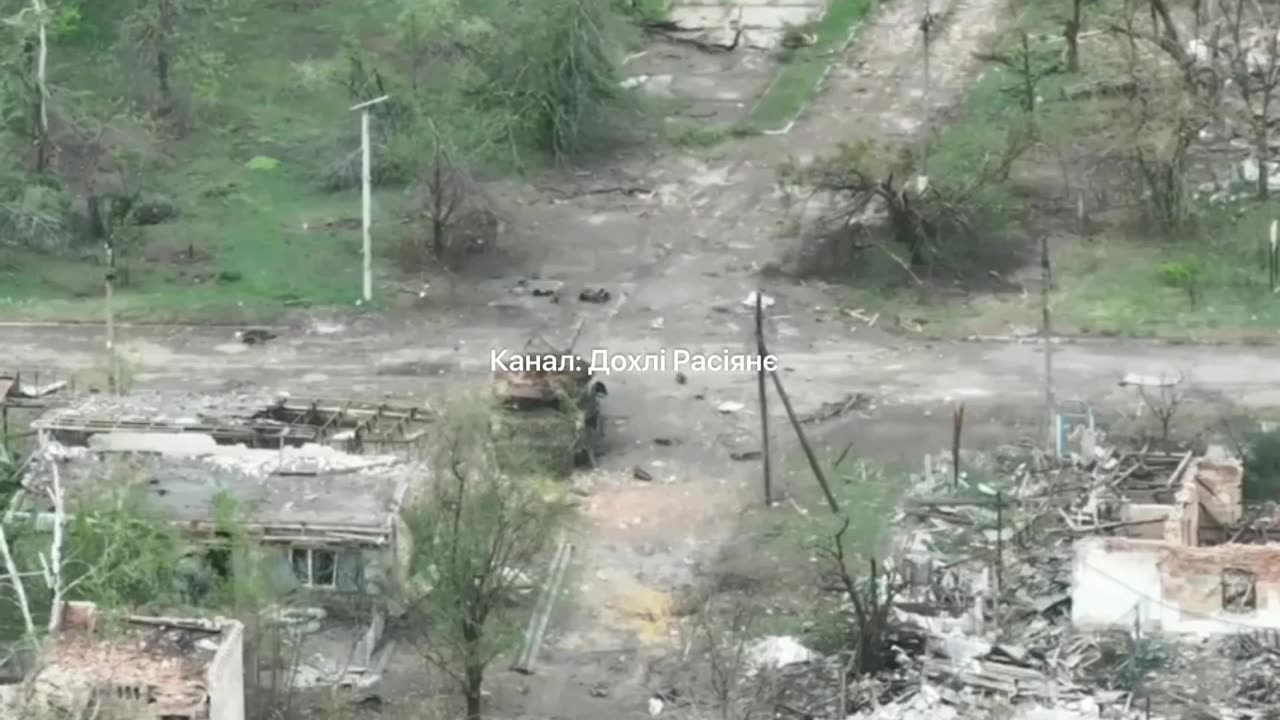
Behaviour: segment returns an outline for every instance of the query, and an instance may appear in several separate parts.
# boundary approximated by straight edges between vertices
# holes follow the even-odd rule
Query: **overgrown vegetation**
[[[630,31],[616,0],[556,0],[534,4],[500,0],[383,0],[359,5],[129,0],[87,4],[77,0],[2,0],[0,29],[0,220],[2,313],[83,315],[76,299],[100,296],[104,243],[115,244],[121,316],[211,314],[246,320],[296,305],[348,303],[359,293],[359,200],[348,192],[360,183],[359,118],[348,106],[386,93],[391,98],[372,112],[372,168],[376,219],[426,252],[375,255],[383,274],[422,270],[431,263],[457,263],[462,256],[439,230],[450,223],[427,213],[419,191],[444,178],[478,177],[585,158],[632,127],[630,99],[619,86],[618,57]],[[459,245],[474,249],[497,241],[494,217],[482,199],[452,222]]]
[[[1009,272],[1020,263],[998,261],[1016,255],[1025,260],[1044,234],[1049,233],[1055,281],[1054,324],[1061,333],[1261,336],[1280,327],[1268,275],[1269,225],[1277,215],[1271,191],[1276,174],[1270,146],[1275,87],[1280,83],[1280,54],[1272,40],[1278,19],[1273,8],[1238,2],[1220,6],[1170,7],[1163,2],[1098,1],[1026,8],[986,58],[990,63],[959,113],[905,163],[889,148],[877,174],[860,165],[873,180],[892,178],[927,224],[943,226],[954,213],[944,207],[928,207],[929,196],[948,187],[982,186],[982,194],[961,200],[961,211],[975,218],[969,244],[954,239],[950,248],[973,261],[957,286],[954,274],[928,276],[903,241],[895,208],[878,198],[837,241],[826,224],[817,225],[800,271],[832,267],[859,282],[852,302],[870,312],[884,309],[932,320],[929,325],[963,334],[997,334],[1039,325],[1040,305],[1027,280]],[[857,204],[846,194],[828,218],[847,219]],[[1010,158],[1004,173],[987,172],[999,158]],[[927,190],[915,192],[915,176],[928,177]],[[836,150],[824,163],[836,162],[848,153]],[[947,164],[948,157],[969,157],[969,162]],[[991,244],[1001,249],[984,258]]]
[[[1244,478],[1243,493],[1245,500],[1252,502],[1273,502],[1280,497],[1280,430],[1254,430],[1244,440]]]
[[[563,489],[536,475],[514,472],[495,444],[491,417],[484,399],[457,405],[439,438],[439,450],[433,461],[433,488],[407,516],[413,543],[409,608],[410,624],[419,634],[418,646],[427,660],[449,677],[465,701],[465,718],[477,720],[482,716],[484,675],[494,658],[517,649],[525,613],[521,612],[518,591],[529,583],[536,564],[566,522],[570,508]]]
[[[833,516],[807,467],[799,463],[787,474],[790,500],[774,509],[751,514],[745,522],[750,534],[724,551],[698,604],[718,607],[717,616],[735,612],[741,602],[760,618],[750,626],[754,635],[794,635],[809,648],[828,654],[864,649],[862,659],[871,670],[884,647],[877,639],[874,621],[884,609],[885,567],[888,534],[894,513],[906,488],[903,478],[907,474],[899,468],[853,458],[847,452],[825,466],[842,513]],[[871,584],[871,566],[877,567],[877,583]],[[810,588],[811,592],[797,592],[797,588]]]
[[[797,28],[784,39],[784,63],[767,90],[756,102],[745,124],[747,128],[759,131],[780,130],[797,117],[818,91],[818,87],[835,55],[841,52],[862,21],[876,6],[875,0],[831,0],[822,19],[811,28]]]

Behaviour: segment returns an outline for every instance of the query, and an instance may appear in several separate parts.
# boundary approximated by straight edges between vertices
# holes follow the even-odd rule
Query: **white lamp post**
[[[372,298],[371,224],[371,200],[370,123],[369,108],[390,99],[388,94],[353,106],[349,110],[361,112],[362,172],[362,235],[363,245],[362,249],[363,269],[363,301],[368,303]]]

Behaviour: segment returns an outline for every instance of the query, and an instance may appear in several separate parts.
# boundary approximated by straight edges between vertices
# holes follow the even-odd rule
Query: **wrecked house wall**
[[[1164,542],[1176,546],[1194,546],[1199,544],[1199,494],[1195,488],[1185,484],[1177,493],[1166,518],[1163,536]]]
[[[1243,466],[1239,461],[1223,462],[1214,462],[1202,460],[1196,464],[1195,478],[1200,492],[1202,505],[1207,513],[1220,524],[1233,524],[1239,522],[1243,514]]]
[[[1130,537],[1153,540],[1162,540],[1165,535],[1165,525],[1170,512],[1170,506],[1162,504],[1152,504],[1131,503],[1123,505],[1120,509],[1119,521],[1128,525],[1121,530]]]
[[[1237,524],[1242,518],[1242,491],[1243,465],[1237,460],[1220,461],[1198,458],[1187,463],[1178,476],[1169,480],[1173,496],[1169,502],[1126,502],[1119,508],[1119,520],[1126,525],[1121,532],[1128,537],[1158,540],[1181,546],[1202,546],[1224,542],[1230,538],[1225,529]]]
[[[245,720],[244,683],[245,676],[243,660],[243,626],[238,623],[224,631],[224,639],[206,672],[207,685],[210,689],[208,720]]]
[[[1096,537],[1076,541],[1073,572],[1072,621],[1080,629],[1132,628],[1137,619],[1144,628],[1180,633],[1230,634],[1253,629],[1280,629],[1280,545],[1224,545],[1209,547],[1183,547],[1157,541]]]
[[[1164,608],[1157,602],[1161,595],[1161,581],[1158,566],[1162,543],[1155,541],[1136,540],[1123,552],[1113,551],[1110,538],[1086,538],[1075,541],[1072,580],[1072,622],[1077,628],[1091,630],[1118,627],[1132,627],[1135,616],[1140,616],[1144,623],[1157,621]]]

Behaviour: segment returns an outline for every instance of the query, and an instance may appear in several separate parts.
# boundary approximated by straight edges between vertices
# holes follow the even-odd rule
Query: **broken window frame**
[[[1227,613],[1239,615],[1248,615],[1257,611],[1257,574],[1250,570],[1236,567],[1224,567],[1221,572],[1220,585],[1222,610]],[[1231,590],[1243,587],[1247,582],[1247,591],[1241,595],[1231,594]]]
[[[298,545],[290,545],[288,559],[295,578],[302,586],[312,589],[337,590],[339,549],[329,547]],[[330,558],[328,569],[329,580],[325,583],[316,583],[317,575],[316,554],[327,553]],[[295,559],[297,553],[305,553],[306,559],[306,576],[302,577],[299,573],[299,565]]]

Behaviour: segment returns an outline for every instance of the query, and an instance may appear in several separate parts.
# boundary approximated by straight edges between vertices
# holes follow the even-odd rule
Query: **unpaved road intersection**
[[[182,391],[218,391],[250,383],[303,396],[425,399],[488,376],[492,350],[521,347],[533,330],[562,340],[579,319],[587,321],[577,349],[637,355],[682,347],[698,353],[750,349],[752,322],[742,300],[757,285],[756,269],[786,243],[775,183],[777,165],[790,156],[812,156],[860,136],[898,144],[917,139],[924,84],[916,30],[925,0],[895,0],[880,10],[832,72],[825,93],[788,134],[741,140],[710,153],[629,159],[614,169],[572,179],[583,188],[636,183],[654,190],[650,198],[593,194],[562,201],[528,188],[509,188],[516,220],[510,242],[524,262],[496,277],[463,279],[457,296],[393,318],[356,317],[310,318],[263,347],[244,347],[225,329],[125,327],[119,341],[136,385]],[[730,451],[759,446],[753,376],[698,373],[679,385],[670,372],[611,374],[606,404],[613,444],[586,500],[570,592],[553,626],[540,671],[529,679],[494,670],[494,707],[532,718],[646,717],[647,659],[666,652],[672,639],[661,615],[672,590],[691,581],[735,531],[740,509],[755,497],[756,467],[729,459]],[[929,342],[918,336],[895,337],[861,325],[834,309],[836,293],[820,286],[770,280],[770,342],[801,414],[856,391],[874,395],[877,409],[822,431],[832,441],[848,436],[863,453],[914,457],[945,442],[950,401],[967,400],[975,443],[1015,440],[1010,422],[1037,417],[1044,357],[1040,345]],[[1057,396],[1107,407],[1132,406],[1133,396],[1116,385],[1125,372],[1183,372],[1196,391],[1257,408],[1280,406],[1280,352],[1275,349],[1169,346],[1116,342],[1065,344],[1055,350]],[[933,102],[941,111],[959,100],[976,69],[972,54],[991,39],[1006,8],[993,0],[957,0],[947,8],[933,4],[947,19],[933,50]],[[102,365],[102,329],[0,325],[6,367],[74,371]],[[561,303],[509,293],[517,278],[535,274],[565,282]],[[601,305],[577,302],[577,292],[585,287],[605,287],[612,297]],[[729,415],[716,411],[723,401],[741,402],[746,409]],[[655,478],[650,484],[631,479],[638,464]],[[655,437],[681,441],[659,446]]]

